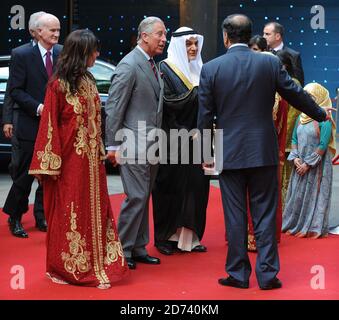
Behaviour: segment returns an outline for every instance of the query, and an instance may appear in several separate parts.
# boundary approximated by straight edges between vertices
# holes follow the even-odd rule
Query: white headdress
[[[175,31],[172,35],[169,46],[167,51],[168,57],[167,59],[179,69],[187,78],[194,85],[198,85],[200,76],[201,69],[203,64],[201,56],[201,52],[203,44],[204,37],[194,32],[193,29],[186,27],[181,27]],[[186,47],[186,41],[192,37],[198,39],[198,50],[197,55],[195,60],[189,61],[188,59]]]

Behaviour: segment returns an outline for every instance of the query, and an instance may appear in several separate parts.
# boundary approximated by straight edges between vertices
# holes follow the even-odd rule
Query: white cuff
[[[105,150],[110,151],[115,151],[119,149],[119,146],[109,146],[105,148],[107,149]]]
[[[37,108],[37,114],[35,115],[40,116],[40,111],[43,106],[43,104],[39,104]]]

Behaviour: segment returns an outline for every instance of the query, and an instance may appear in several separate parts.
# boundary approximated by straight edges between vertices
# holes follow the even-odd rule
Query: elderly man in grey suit
[[[160,264],[160,259],[148,255],[146,249],[149,239],[149,225],[148,216],[149,200],[158,167],[155,163],[155,155],[150,158],[150,148],[154,149],[155,142],[148,138],[155,130],[161,128],[162,116],[163,82],[154,61],[153,57],[162,53],[166,43],[166,29],[162,20],[156,17],[148,17],[141,22],[138,29],[138,44],[135,49],[123,58],[114,72],[108,98],[105,109],[107,114],[106,123],[106,143],[108,152],[107,158],[114,165],[120,162],[120,171],[126,197],[122,205],[118,223],[118,230],[126,259],[130,269],[136,269],[136,262],[151,264]],[[128,139],[122,144],[123,135]]]

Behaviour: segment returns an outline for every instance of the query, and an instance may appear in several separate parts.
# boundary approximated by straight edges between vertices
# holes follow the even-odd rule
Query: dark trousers
[[[29,169],[33,154],[34,146],[34,142],[20,140],[13,136],[12,139],[12,153],[11,162],[9,166],[9,171],[12,177],[13,183],[9,192],[2,211],[9,214],[12,219],[20,219],[24,213],[28,211],[29,196],[31,191],[32,184],[35,178],[27,173]],[[44,219],[42,185],[39,184],[35,194],[34,211],[35,220]]]
[[[278,201],[278,187],[277,166],[262,167],[233,170],[224,170],[219,176],[228,242],[228,252],[226,262],[226,270],[229,275],[240,281],[248,281],[251,273],[251,267],[247,251],[248,231],[247,208],[247,189],[249,194],[249,202],[257,248],[256,274],[259,285],[263,286],[273,279],[279,271],[279,260],[276,237],[276,213]]]

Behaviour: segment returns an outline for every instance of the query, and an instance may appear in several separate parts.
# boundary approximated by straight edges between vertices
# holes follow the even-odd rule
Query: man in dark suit
[[[122,205],[118,225],[118,229],[125,256],[130,269],[136,269],[136,262],[151,264],[160,264],[160,259],[148,255],[146,248],[149,241],[149,227],[148,216],[149,200],[157,172],[158,166],[156,158],[150,157],[150,149],[155,147],[154,141],[151,136],[157,129],[161,128],[162,119],[163,81],[152,57],[162,54],[166,41],[166,29],[162,20],[156,17],[147,17],[140,24],[138,30],[138,45],[120,61],[114,73],[113,78],[105,108],[106,114],[106,143],[108,150],[107,158],[115,165],[117,160],[117,151],[122,161],[120,170],[126,198]],[[122,140],[117,139],[117,134],[122,129],[127,138],[126,144],[122,144]],[[119,148],[121,144],[127,151],[126,156]],[[128,133],[132,133],[132,138]]]
[[[9,94],[9,85],[7,84],[4,100],[2,117],[3,131],[6,138],[12,138],[13,134],[14,127],[14,123],[13,123],[16,118],[15,111],[18,107],[13,100]],[[28,23],[29,31],[32,37],[31,41],[27,43],[12,50],[11,54],[12,60],[16,51],[24,47],[29,47],[37,45],[39,40],[39,36],[37,30],[37,22],[40,17],[46,13],[44,11],[34,12],[31,16]],[[9,83],[11,77],[9,72],[9,76],[8,83]],[[12,150],[12,158],[15,151]]]
[[[17,174],[17,169],[21,161],[21,153],[20,144],[15,133],[15,128],[17,124],[19,106],[11,97],[9,93],[9,84],[11,80],[11,68],[9,65],[9,76],[4,99],[2,120],[4,136],[11,139],[11,161],[9,165],[9,172],[13,180],[16,180]],[[11,53],[11,60],[13,60],[17,50],[19,52],[25,48],[30,48],[36,46],[39,40],[39,36],[37,26],[38,19],[45,14],[44,10],[31,14],[28,24],[30,34],[32,38],[30,42],[13,49]],[[39,185],[35,194],[34,213],[36,224],[41,231],[45,231],[46,227],[44,223],[44,215],[42,199],[42,190]],[[19,231],[13,229],[15,234]]]
[[[27,238],[28,236],[21,223],[22,216],[28,209],[28,199],[34,178],[28,174],[29,165],[31,161],[34,148],[34,144],[39,125],[40,116],[43,109],[43,105],[46,87],[49,78],[52,74],[53,65],[55,65],[61,48],[57,43],[59,38],[60,30],[60,22],[56,17],[50,14],[44,14],[37,20],[37,28],[39,36],[39,41],[37,45],[33,46],[23,46],[17,49],[11,60],[11,66],[9,86],[9,95],[18,106],[15,133],[18,149],[18,156],[12,170],[13,183],[4,205],[3,212],[10,214],[9,225],[11,233],[15,236],[23,238]],[[43,214],[42,197],[42,188],[39,186],[36,196],[35,203],[35,211],[36,227],[42,231],[47,231],[47,225]]]
[[[263,36],[266,40],[269,48],[273,53],[275,53],[280,50],[284,50],[288,52],[292,56],[293,70],[296,77],[300,82],[302,87],[304,86],[304,73],[300,53],[286,46],[283,41],[284,33],[284,27],[280,24],[276,22],[270,22],[265,25],[263,32]]]
[[[251,37],[252,24],[249,18],[243,15],[231,15],[224,20],[223,25],[224,43],[228,53],[205,64],[202,69],[199,88],[199,105],[198,126],[200,130],[211,128],[216,116],[216,129],[223,129],[223,144],[222,171],[219,178],[228,239],[228,250],[226,266],[229,278],[218,279],[221,285],[248,289],[251,267],[247,251],[247,192],[249,196],[250,209],[253,221],[258,253],[256,267],[256,276],[261,289],[281,288],[281,282],[276,276],[279,271],[279,261],[276,238],[276,212],[278,197],[278,183],[277,179],[278,149],[277,137],[272,117],[272,111],[276,91],[291,104],[318,121],[324,121],[327,117],[327,113],[317,106],[310,96],[294,83],[282,66],[278,58],[273,55],[253,52],[246,46]]]

